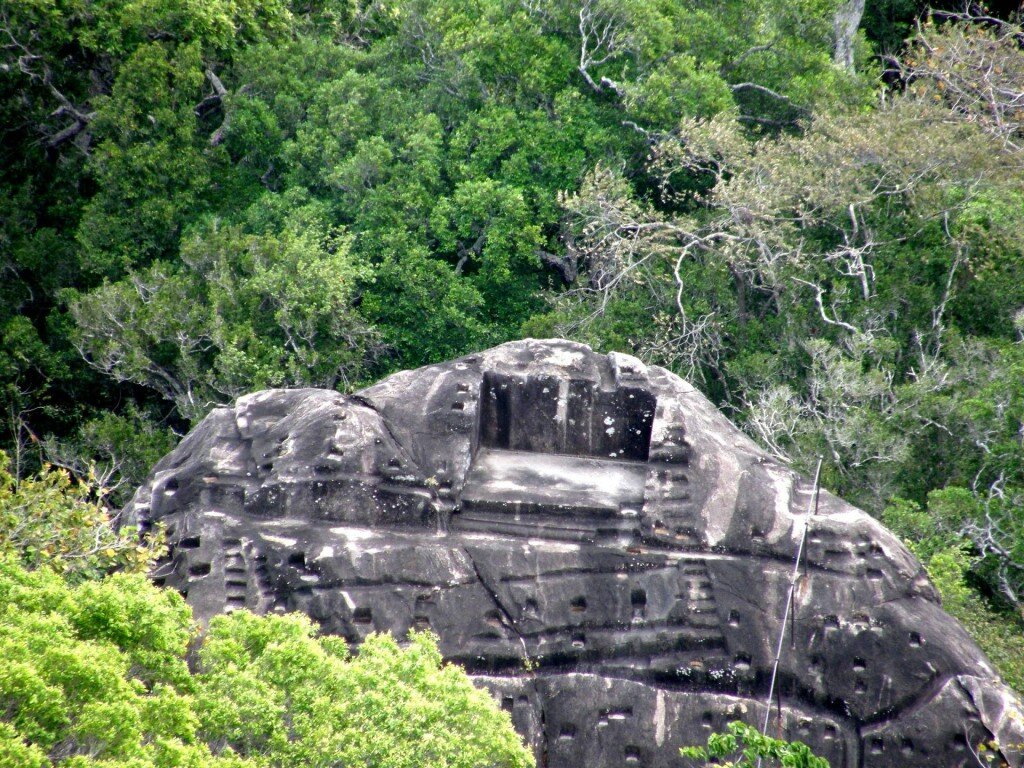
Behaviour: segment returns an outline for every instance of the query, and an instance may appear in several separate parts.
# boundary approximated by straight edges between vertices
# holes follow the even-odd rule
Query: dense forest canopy
[[[522,336],[565,336],[634,354],[689,377],[770,451],[805,471],[824,455],[824,482],[912,538],[958,616],[974,626],[1018,687],[1024,581],[1024,230],[1024,33],[1008,7],[953,4],[932,12],[914,0],[550,0],[351,0],[0,0],[0,386],[4,444],[20,477],[48,460],[87,477],[91,465],[119,504],[159,456],[216,404],[262,387],[315,385],[350,390],[390,372],[448,358]]]

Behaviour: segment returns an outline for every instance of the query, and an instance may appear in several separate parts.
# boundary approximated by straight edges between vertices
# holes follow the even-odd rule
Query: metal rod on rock
[[[799,569],[804,550],[811,517],[817,513],[818,504],[820,473],[824,457],[819,456],[814,478],[812,494],[804,520],[804,526],[799,542],[793,567],[788,594],[780,628],[766,705],[766,711],[761,731],[766,736],[769,723],[777,679],[778,671],[783,650],[786,627],[790,617],[795,597],[795,592],[799,577]],[[778,709],[781,718],[781,700]],[[759,767],[762,761],[758,759]]]

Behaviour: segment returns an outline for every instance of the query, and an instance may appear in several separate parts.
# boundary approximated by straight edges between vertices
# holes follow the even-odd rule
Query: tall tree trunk
[[[865,9],[865,0],[844,0],[836,11],[833,21],[834,33],[834,48],[833,59],[835,64],[851,71],[854,69],[853,47],[856,34]]]

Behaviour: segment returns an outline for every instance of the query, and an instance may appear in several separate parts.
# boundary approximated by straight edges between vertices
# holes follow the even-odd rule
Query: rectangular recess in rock
[[[480,422],[479,431],[479,446],[509,448],[510,421],[512,413],[511,398],[513,384],[512,377],[486,372],[483,377],[481,391],[479,415]]]
[[[597,382],[584,379],[564,379],[554,376],[539,375],[526,377],[486,372],[482,383],[479,430],[479,447],[484,448],[642,461],[648,458],[652,426],[657,402],[653,393],[639,387],[602,389]]]
[[[566,411],[565,446],[565,452],[577,455],[589,455],[593,454],[591,415],[594,409],[594,403],[598,389],[597,384],[590,381],[573,379],[568,382]]]
[[[637,461],[647,461],[656,400],[654,395],[644,389],[629,387],[600,393],[591,414],[591,455]]]
[[[514,380],[511,399],[512,415],[508,449],[544,453],[564,453],[564,431],[559,423],[560,378],[551,376],[530,376],[524,379]]]

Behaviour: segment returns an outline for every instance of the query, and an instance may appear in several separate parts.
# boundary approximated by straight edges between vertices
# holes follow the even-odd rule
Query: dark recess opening
[[[640,387],[622,387],[606,390],[593,381],[572,379],[565,385],[562,379],[552,376],[519,377],[486,371],[482,382],[479,433],[479,444],[485,448],[606,458],[647,462],[652,428],[657,401],[652,393]]]
[[[370,607],[357,607],[353,613],[353,621],[357,624],[368,624],[372,623],[372,613]]]

